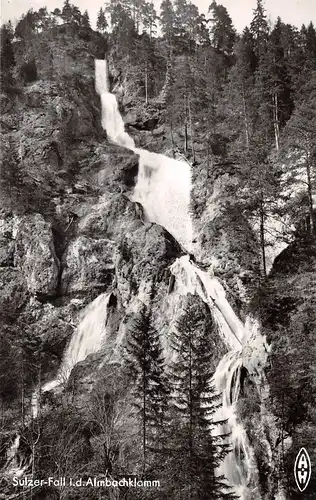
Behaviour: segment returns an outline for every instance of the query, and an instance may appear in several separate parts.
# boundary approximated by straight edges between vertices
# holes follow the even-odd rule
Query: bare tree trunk
[[[274,112],[274,128],[275,138],[276,150],[279,151],[279,138],[280,134],[279,127],[279,121],[278,102],[278,97],[277,93],[275,93],[272,98],[274,107],[273,106]]]
[[[307,155],[306,166],[307,181],[308,191],[309,213],[310,225],[310,233],[313,234],[314,232],[313,210],[313,198],[312,189],[311,170],[311,166],[310,161],[309,154]]]
[[[23,351],[22,353],[22,357],[21,376],[22,374],[21,381],[21,415],[22,425],[22,429],[24,429],[25,419],[25,397],[24,378],[25,377],[24,370],[24,364]]]
[[[260,206],[260,241],[262,254],[263,272],[264,277],[266,277],[267,273],[266,264],[265,243],[265,236],[264,215],[264,208],[263,197],[261,197]]]
[[[193,364],[192,357],[192,338],[190,333],[189,342],[189,402],[190,406],[189,411],[189,420],[190,418],[189,425],[189,470],[190,474],[189,489],[189,499],[191,499],[192,491],[192,475],[193,471],[192,468],[193,446],[193,411],[192,404],[193,406],[192,387],[192,362]]]
[[[145,101],[147,105],[148,103],[148,63],[146,60],[145,71]]]
[[[184,100],[185,108],[185,112],[184,129],[184,150],[186,154],[188,150],[188,137],[187,122],[188,118],[187,113],[188,113],[187,106],[187,97],[185,96]]]
[[[191,111],[190,100],[188,100],[188,108],[189,122],[190,128],[191,144],[193,160],[193,164],[195,161],[195,155],[194,140],[192,122],[192,116]]]
[[[145,374],[143,371],[143,473],[145,476],[146,468],[146,383]]]
[[[170,125],[170,130],[171,140],[172,148],[173,158],[175,158],[175,147],[173,133],[173,126],[172,119]]]
[[[247,115],[246,103],[244,89],[244,85],[242,88],[243,112],[244,116],[245,133],[246,141],[246,146],[249,151],[249,127]]]

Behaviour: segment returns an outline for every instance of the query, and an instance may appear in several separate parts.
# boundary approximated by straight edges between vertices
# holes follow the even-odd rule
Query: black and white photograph
[[[316,0],[74,0],[1,0],[0,112],[0,500],[316,500]]]

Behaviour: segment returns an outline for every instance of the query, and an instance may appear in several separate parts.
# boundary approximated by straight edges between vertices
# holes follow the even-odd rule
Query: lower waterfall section
[[[234,492],[242,500],[247,500],[251,498],[248,493],[248,485],[251,479],[252,470],[256,468],[251,446],[245,430],[238,421],[236,409],[241,387],[241,369],[243,364],[242,353],[242,346],[248,341],[251,330],[246,330],[227,301],[223,287],[217,279],[202,271],[190,261],[189,256],[183,256],[175,261],[170,269],[175,278],[175,286],[181,295],[196,294],[208,305],[218,326],[219,332],[225,343],[231,350],[220,360],[213,378],[215,388],[221,396],[222,404],[214,416],[215,421],[227,421],[218,427],[219,435],[229,435],[225,443],[230,445],[231,450],[226,456],[218,471],[218,475],[223,475],[228,481]],[[258,493],[256,500],[261,498]]]
[[[26,419],[25,426],[29,425],[32,419],[36,419],[39,416],[41,395],[54,389],[67,382],[73,367],[78,363],[85,360],[89,355],[98,352],[103,346],[106,340],[106,336],[107,332],[106,327],[108,308],[111,293],[103,293],[93,300],[93,302],[87,306],[81,314],[81,318],[78,327],[74,333],[64,354],[62,363],[55,378],[34,391],[31,398],[31,411]],[[19,450],[21,438],[20,434],[17,434],[13,442],[6,452],[7,458],[3,473],[9,475],[19,477],[23,475],[31,463],[31,459],[19,455]]]
[[[64,355],[62,363],[57,374],[56,378],[50,381],[40,388],[40,393],[48,392],[54,389],[60,385],[66,383],[70,375],[72,368],[78,363],[86,359],[88,355],[98,352],[101,349],[106,338],[106,331],[107,309],[111,294],[104,294],[99,296],[90,304],[86,307],[81,315],[81,319],[78,327],[72,337]],[[32,412],[32,417],[36,418],[38,414],[39,399],[40,397],[39,391],[34,391],[31,402]]]

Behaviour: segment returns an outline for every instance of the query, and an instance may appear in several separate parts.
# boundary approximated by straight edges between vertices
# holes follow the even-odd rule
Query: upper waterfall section
[[[124,122],[120,113],[115,95],[109,92],[109,84],[107,64],[106,60],[95,60],[95,80],[96,91],[100,94],[102,110],[102,126],[106,131],[109,139],[118,145],[135,151],[140,157],[137,181],[133,195],[133,200],[141,203],[144,209],[146,221],[154,222],[163,226],[172,234],[187,251],[191,251],[192,241],[192,223],[189,210],[191,189],[192,185],[191,178],[191,167],[189,163],[173,159],[163,155],[136,148],[134,141],[125,130]]]
[[[109,82],[108,77],[107,64],[105,60],[95,60],[95,85],[97,93],[100,94],[102,111],[102,126],[106,131],[110,140],[123,147],[134,150],[135,146],[134,140],[126,133],[123,120],[119,111],[117,101],[115,96],[109,92]]]

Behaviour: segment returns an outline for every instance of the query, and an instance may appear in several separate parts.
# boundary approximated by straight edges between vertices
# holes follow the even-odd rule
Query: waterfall
[[[17,434],[12,444],[8,449],[6,455],[7,460],[3,470],[9,470],[12,475],[17,477],[21,477],[25,472],[29,466],[31,462],[30,458],[25,457],[24,454],[19,454],[19,450],[21,438],[20,434]]]
[[[31,398],[31,414],[27,417],[26,426],[33,419],[37,418],[39,413],[40,401],[41,394],[48,392],[66,383],[70,375],[72,368],[78,363],[86,359],[88,355],[98,352],[103,346],[106,340],[106,324],[107,320],[108,306],[111,294],[102,293],[92,303],[87,306],[81,314],[81,318],[78,327],[74,333],[64,354],[62,363],[55,378],[34,391]],[[4,468],[4,472],[10,475],[19,476],[23,474],[31,463],[18,460],[20,441],[21,437],[18,433],[7,453],[7,460]]]
[[[41,393],[49,392],[59,386],[66,383],[70,375],[72,368],[78,363],[86,359],[88,355],[98,352],[102,347],[106,339],[106,331],[107,309],[111,294],[104,294],[97,297],[92,303],[87,306],[81,315],[81,320],[64,354],[63,359],[56,378],[43,385],[40,389]],[[37,418],[39,407],[38,409],[39,390],[33,392],[31,403],[32,413],[33,418]]]
[[[230,446],[232,450],[225,458],[218,471],[219,475],[224,475],[228,482],[233,488],[233,492],[243,500],[248,499],[247,484],[251,478],[251,473],[254,466],[254,460],[251,448],[246,432],[238,421],[236,413],[236,406],[240,392],[240,380],[242,364],[242,347],[249,339],[251,330],[245,328],[227,301],[223,287],[217,279],[208,275],[191,262],[189,256],[184,256],[175,260],[170,269],[175,278],[175,287],[180,295],[197,294],[208,305],[216,322],[221,336],[230,351],[223,357],[217,367],[214,377],[214,385],[222,399],[222,404],[214,416],[214,421],[228,421],[214,429],[214,435],[230,434],[226,441]]]
[[[95,83],[96,91],[100,94],[102,111],[102,125],[111,141],[121,146],[132,150],[140,156],[138,177],[133,196],[133,201],[137,201],[143,205],[146,221],[154,222],[163,226],[170,232],[187,251],[191,251],[192,235],[192,224],[189,211],[191,184],[191,172],[190,165],[186,162],[173,159],[163,155],[154,153],[135,147],[134,140],[125,132],[124,123],[119,111],[116,97],[109,92],[107,64],[105,60],[95,60]]]
[[[218,472],[226,477],[235,494],[239,495],[241,500],[247,500],[251,498],[248,486],[255,464],[251,447],[246,432],[238,421],[236,413],[236,405],[240,391],[242,361],[243,349],[254,333],[251,329],[244,326],[227,301],[223,287],[217,279],[208,275],[191,262],[187,255],[176,260],[171,267],[171,271],[175,278],[175,285],[180,295],[197,294],[209,307],[218,325],[220,334],[230,351],[220,361],[214,376],[214,383],[217,390],[222,396],[222,404],[215,418],[219,421],[226,421],[218,431],[222,434],[229,434],[229,441],[231,448]],[[105,60],[99,60],[95,62],[96,74],[96,90],[100,94],[102,107],[102,124],[106,130],[110,140],[120,145],[134,150],[140,157],[137,183],[132,198],[143,205],[147,221],[155,222],[164,226],[189,252],[192,242],[192,223],[189,210],[191,186],[191,168],[188,163],[172,159],[162,155],[135,148],[134,142],[125,131],[123,121],[119,111],[115,96],[109,92],[107,73],[107,64]],[[265,341],[256,333],[261,347]],[[256,500],[260,500],[260,494],[256,492]]]

